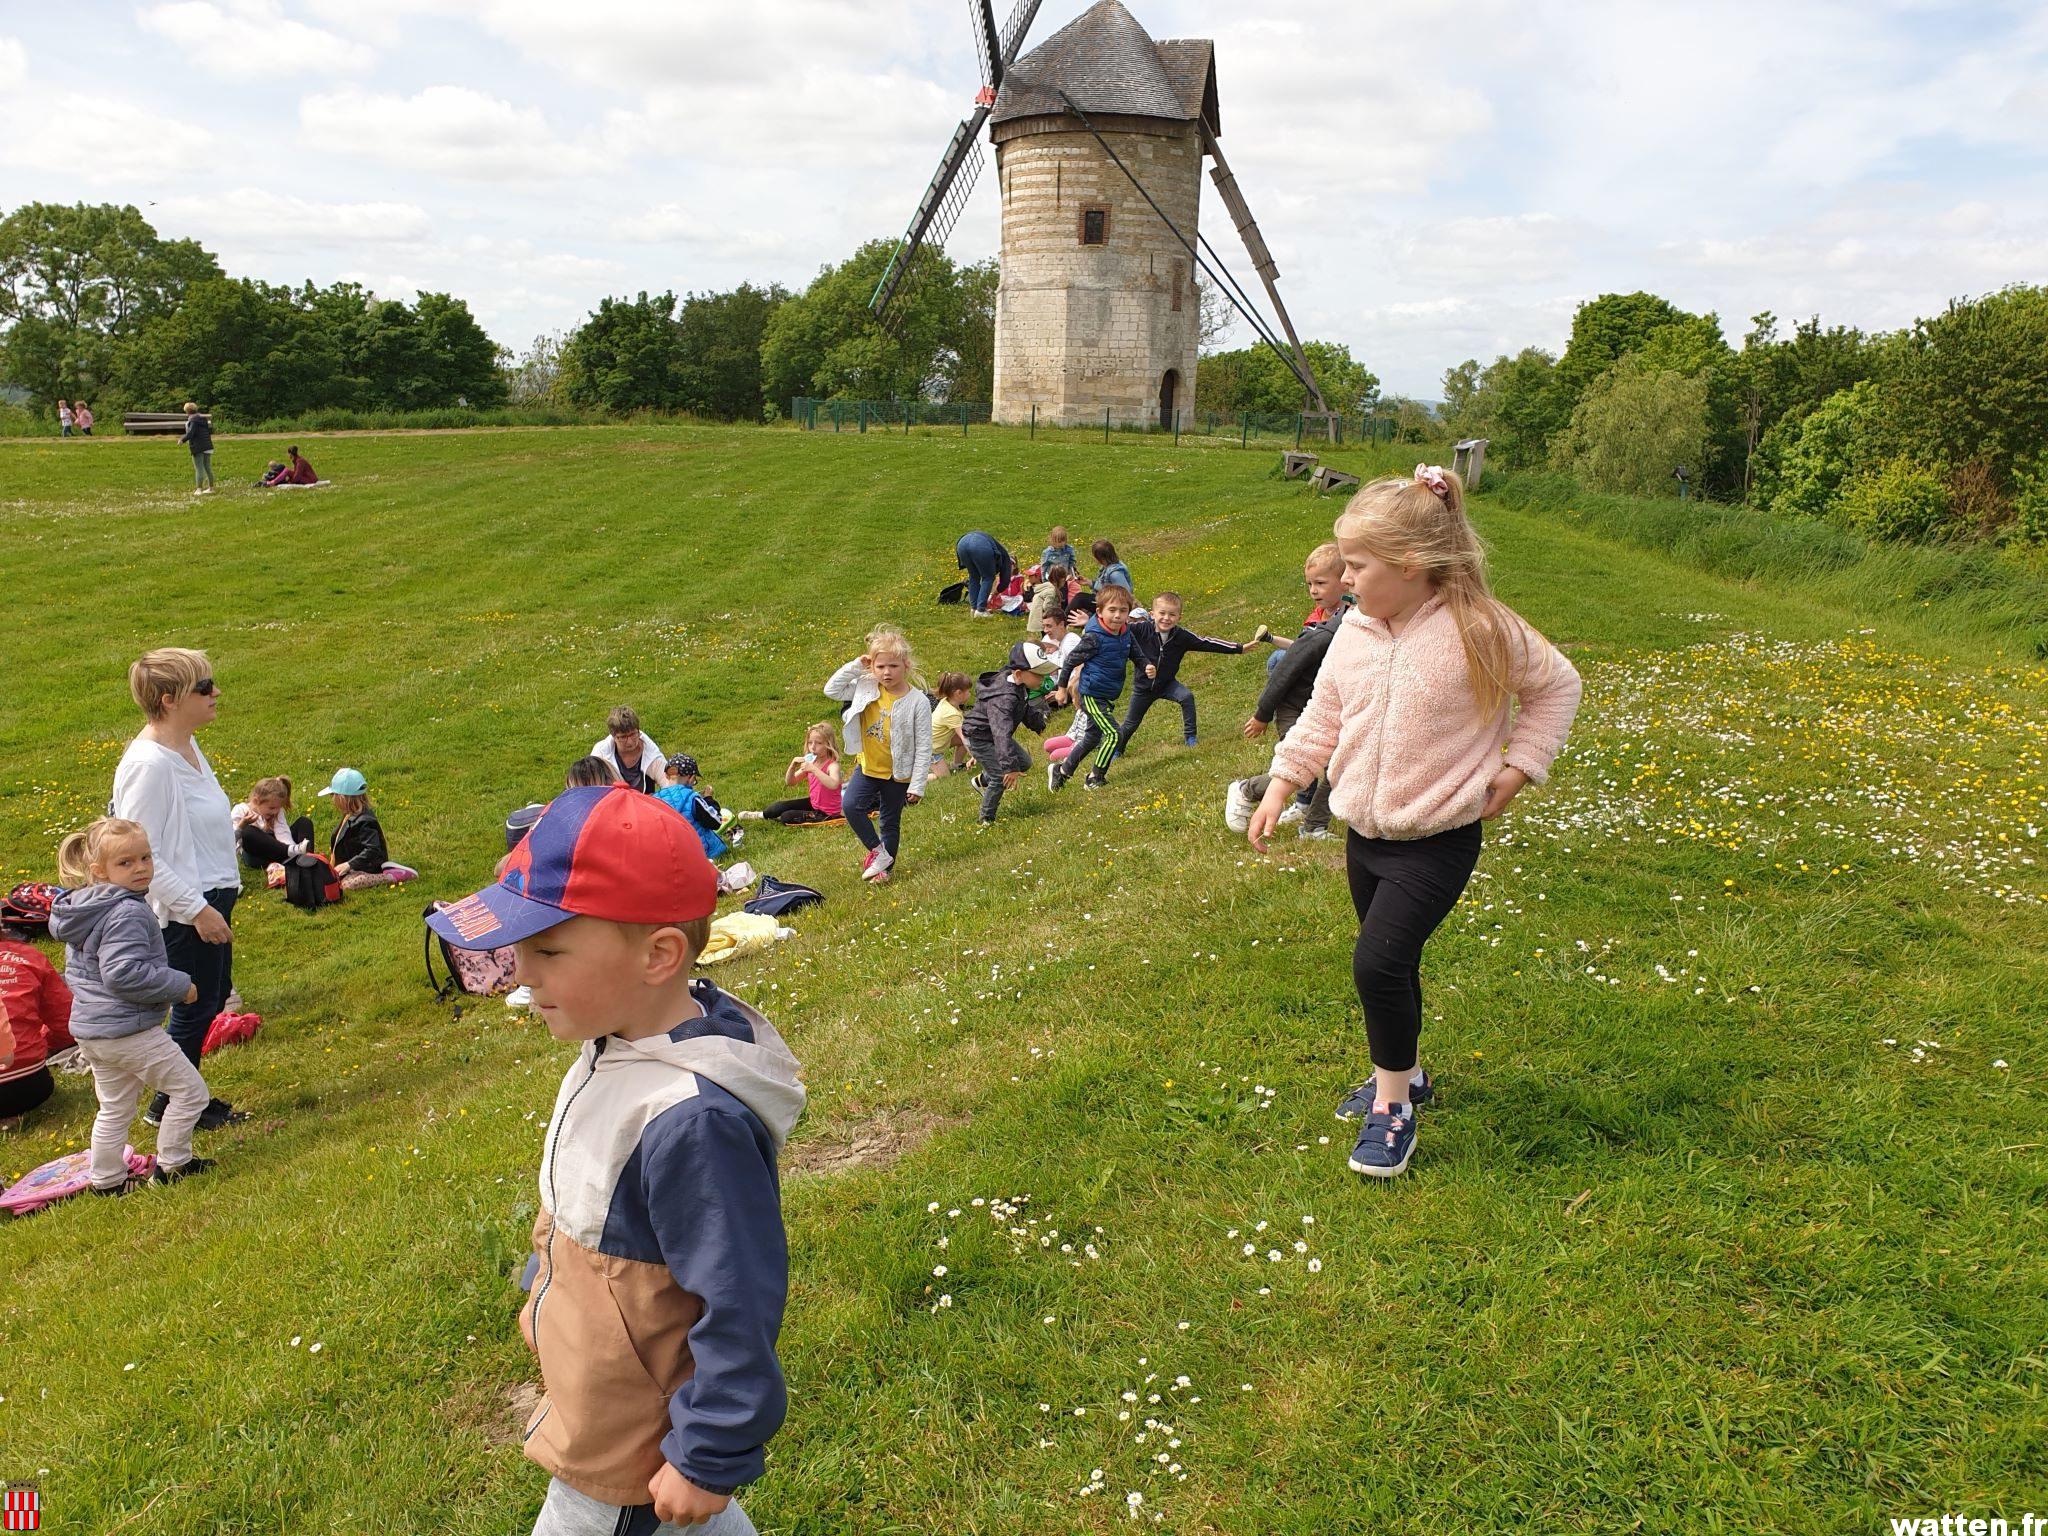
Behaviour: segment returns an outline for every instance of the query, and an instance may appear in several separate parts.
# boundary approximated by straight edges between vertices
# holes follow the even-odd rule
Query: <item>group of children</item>
[[[80,435],[88,436],[92,435],[95,418],[87,402],[58,399],[56,405],[61,437],[70,437],[76,432]]]
[[[680,1524],[733,1536],[754,1530],[731,1495],[762,1472],[764,1448],[787,1410],[775,1343],[788,1291],[788,1249],[779,1206],[776,1159],[805,1102],[798,1064],[765,1016],[690,973],[706,942],[719,882],[683,796],[672,814],[644,812],[650,765],[674,783],[693,778],[615,715],[607,781],[565,789],[507,858],[497,881],[428,919],[452,946],[514,949],[517,976],[552,1036],[579,1044],[544,1137],[529,1297],[519,1319],[548,1387],[525,1437],[526,1452],[552,1474],[535,1536]],[[1492,595],[1456,475],[1421,465],[1414,476],[1363,487],[1307,566],[1321,613],[1285,646],[1246,735],[1283,726],[1270,774],[1231,786],[1228,817],[1261,851],[1300,793],[1324,783],[1323,804],[1349,826],[1345,865],[1359,925],[1352,963],[1374,1070],[1337,1110],[1360,1125],[1350,1168],[1377,1177],[1405,1170],[1415,1144],[1415,1112],[1437,1089],[1418,1061],[1421,948],[1458,899],[1478,860],[1482,825],[1549,768],[1576,712],[1579,676],[1550,643]],[[141,1084],[169,1084],[177,1111],[159,1136],[159,1176],[172,1181],[206,1166],[189,1154],[189,1132],[206,1090],[156,1025],[189,983],[169,966],[146,906],[150,850],[135,824],[108,820],[66,841],[66,875],[89,883],[60,899],[51,930],[71,943],[72,1027],[104,1081],[94,1152],[117,1145]],[[1031,762],[1014,733],[1048,728],[1052,706],[1076,703],[1082,724],[1055,786],[1084,764],[1098,784],[1152,701],[1178,702],[1193,741],[1192,700],[1173,688],[1188,649],[1243,651],[1238,643],[1178,641],[1180,604],[1162,592],[1147,613],[1150,640],[1138,639],[1127,578],[1100,587],[1081,636],[1053,618],[979,681],[953,730],[980,770],[984,821]],[[806,792],[763,811],[786,823],[845,816],[866,850],[865,878],[885,881],[899,860],[901,815],[933,777],[935,714],[902,631],[884,626],[825,686],[843,707],[839,732],[814,724],[784,778]],[[1134,668],[1149,693],[1118,723],[1111,709]]]

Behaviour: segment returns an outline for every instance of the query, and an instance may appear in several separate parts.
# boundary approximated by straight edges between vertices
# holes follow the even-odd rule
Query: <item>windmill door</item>
[[[1159,424],[1162,429],[1170,430],[1174,427],[1179,377],[1177,370],[1169,369],[1164,373],[1160,391]]]

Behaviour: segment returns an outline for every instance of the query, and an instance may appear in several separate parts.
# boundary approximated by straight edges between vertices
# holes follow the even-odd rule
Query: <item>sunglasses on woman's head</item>
[[[216,684],[214,678],[208,677],[200,680],[193,685],[191,691],[196,694],[203,696],[212,696],[216,690]]]

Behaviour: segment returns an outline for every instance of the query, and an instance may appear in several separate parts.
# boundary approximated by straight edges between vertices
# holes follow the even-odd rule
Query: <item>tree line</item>
[[[1769,311],[1754,317],[1739,350],[1726,341],[1716,314],[1694,315],[1649,292],[1603,295],[1581,306],[1561,356],[1531,347],[1483,366],[1469,358],[1444,374],[1443,426],[1451,435],[1489,438],[1489,463],[1559,469],[1590,489],[1670,495],[1682,465],[1691,492],[1828,521],[1880,538],[2048,544],[2048,288],[2017,284],[1989,295],[1961,299],[1897,332],[1871,333],[1810,318],[1785,331]]]

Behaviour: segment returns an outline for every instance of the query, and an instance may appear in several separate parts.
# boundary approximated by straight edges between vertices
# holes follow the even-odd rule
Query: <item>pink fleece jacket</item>
[[[1581,698],[1582,680],[1566,658],[1526,621],[1504,609],[1516,629],[1511,639],[1513,719],[1505,706],[1494,719],[1481,719],[1468,677],[1464,649],[1453,615],[1440,597],[1431,597],[1396,637],[1382,621],[1351,610],[1329,647],[1307,707],[1275,751],[1272,773],[1294,784],[1307,784],[1329,768],[1332,812],[1361,836],[1415,840],[1478,820],[1494,777],[1504,765],[1518,768],[1539,784],[1562,747]]]

